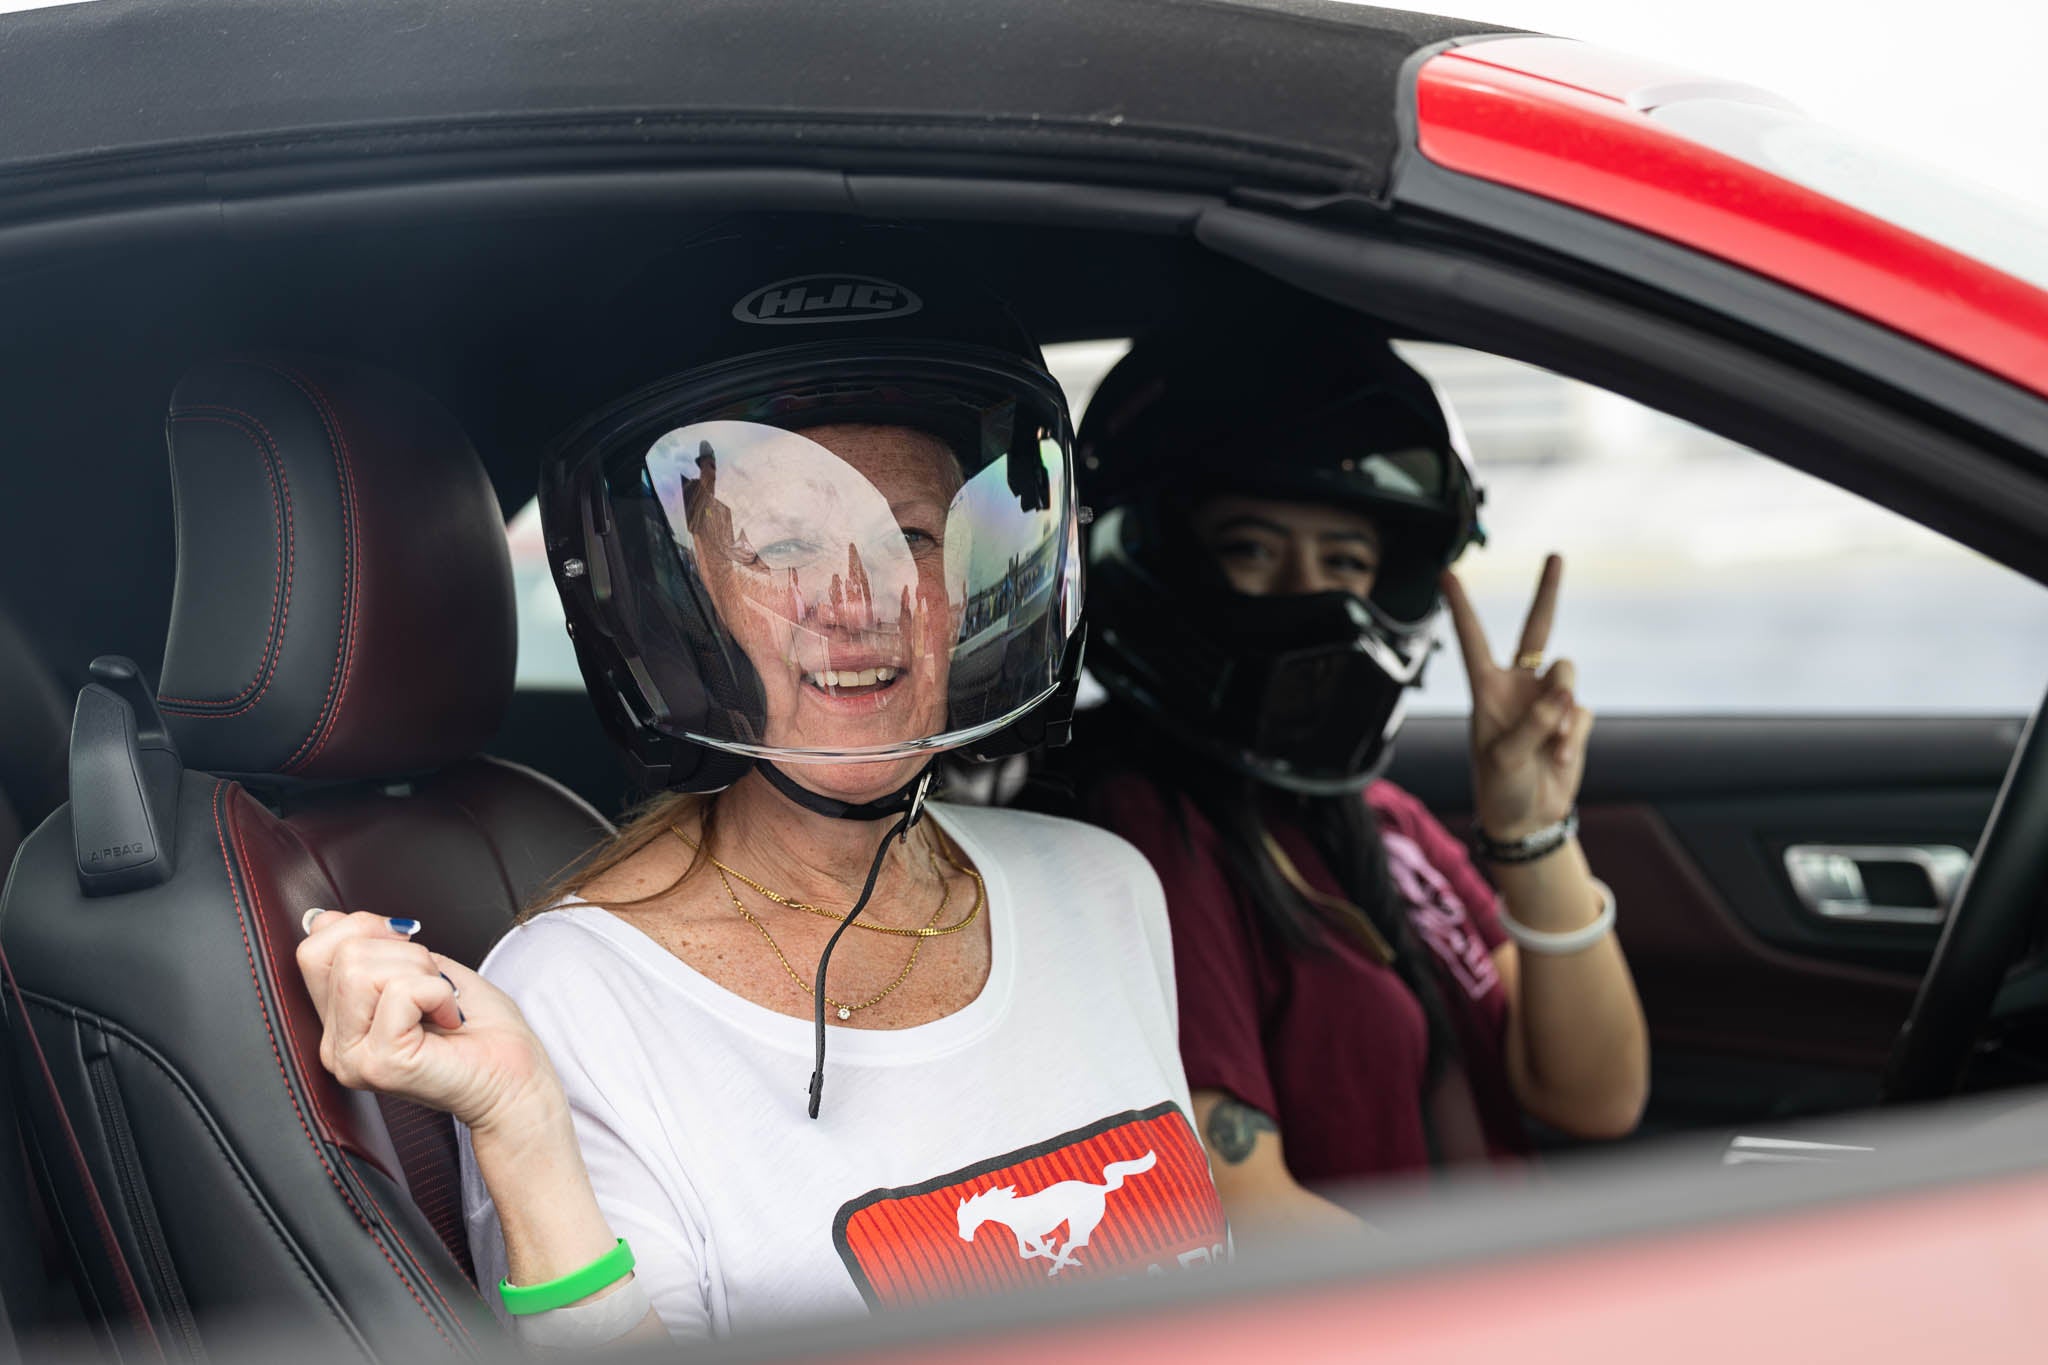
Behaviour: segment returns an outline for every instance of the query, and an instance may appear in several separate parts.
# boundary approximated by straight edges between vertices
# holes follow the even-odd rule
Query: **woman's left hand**
[[[1512,663],[1497,665],[1475,610],[1456,576],[1446,571],[1441,584],[1453,618],[1472,694],[1471,745],[1475,816],[1482,831],[1494,840],[1512,841],[1561,821],[1576,803],[1593,716],[1574,697],[1575,669],[1568,659],[1559,659],[1543,670],[1540,664],[1554,618],[1563,565],[1558,555],[1548,557]]]

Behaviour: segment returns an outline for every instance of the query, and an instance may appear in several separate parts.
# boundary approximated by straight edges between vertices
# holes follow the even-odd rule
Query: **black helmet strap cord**
[[[860,894],[828,940],[820,958],[813,987],[815,1063],[809,1086],[809,1118],[818,1119],[821,1107],[827,1039],[826,1008],[826,977],[830,958],[837,944],[867,906],[876,885],[891,842],[903,840],[922,819],[935,768],[929,764],[903,786],[888,795],[866,803],[841,802],[806,789],[775,764],[763,760],[755,766],[776,789],[798,806],[831,819],[876,820],[897,816],[897,822],[881,840]]]

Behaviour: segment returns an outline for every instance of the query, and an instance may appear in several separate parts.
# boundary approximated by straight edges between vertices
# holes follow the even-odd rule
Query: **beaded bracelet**
[[[1563,819],[1519,839],[1508,841],[1494,840],[1475,824],[1471,837],[1471,846],[1478,857],[1486,861],[1502,864],[1517,864],[1534,862],[1554,852],[1575,836],[1579,827],[1578,813],[1575,806]]]

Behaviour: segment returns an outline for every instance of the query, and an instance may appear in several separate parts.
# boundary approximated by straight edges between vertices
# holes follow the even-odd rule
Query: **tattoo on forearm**
[[[1240,1164],[1250,1157],[1262,1132],[1278,1133],[1277,1125],[1271,1118],[1252,1107],[1234,1099],[1223,1098],[1212,1109],[1204,1127],[1212,1150],[1230,1165]]]

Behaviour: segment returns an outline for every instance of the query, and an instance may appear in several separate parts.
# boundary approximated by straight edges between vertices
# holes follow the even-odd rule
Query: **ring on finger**
[[[1541,650],[1535,651],[1526,651],[1518,655],[1514,662],[1514,668],[1534,673],[1542,670],[1544,656]]]

